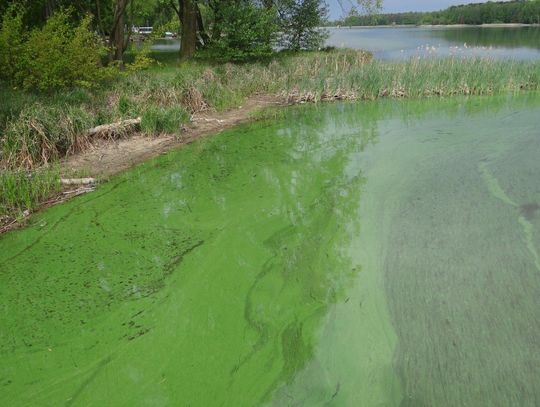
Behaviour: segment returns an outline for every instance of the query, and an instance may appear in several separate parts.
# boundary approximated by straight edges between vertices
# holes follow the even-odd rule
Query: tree
[[[357,2],[362,11],[366,14],[373,15],[381,11],[383,3],[383,0],[357,0]]]
[[[5,81],[15,85],[16,76],[18,75],[22,57],[21,56],[24,50],[25,33],[23,21],[23,12],[21,8],[15,4],[11,4],[4,13],[0,22],[0,65],[2,68],[0,71],[0,81]]]
[[[276,23],[276,12],[274,7],[259,6],[254,2],[246,0],[222,0],[220,7],[213,9],[213,32],[206,45],[203,53],[215,60],[243,61],[256,58],[266,57],[272,54],[278,27]]]
[[[91,87],[113,71],[102,68],[101,60],[102,42],[98,36],[91,29],[92,16],[88,15],[84,16],[78,23],[73,21],[72,10],[58,10],[40,27],[34,27],[31,31],[23,23],[24,12],[21,8],[10,7],[0,23],[0,63],[5,69],[1,69],[0,80],[14,86],[45,91],[77,85]]]
[[[282,32],[281,43],[285,48],[297,51],[303,49],[315,49],[322,46],[328,35],[326,30],[320,29],[325,23],[327,18],[328,12],[326,5],[319,0],[285,0],[279,10],[279,14],[281,21],[280,27]]]

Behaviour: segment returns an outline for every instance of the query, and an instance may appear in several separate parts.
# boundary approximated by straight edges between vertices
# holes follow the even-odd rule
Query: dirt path
[[[120,172],[148,159],[175,148],[188,144],[197,139],[223,131],[241,123],[249,121],[251,116],[254,112],[267,107],[280,105],[281,103],[277,97],[269,96],[255,96],[247,99],[243,106],[236,109],[220,113],[208,112],[193,115],[192,121],[180,135],[164,135],[156,137],[149,137],[142,134],[136,134],[128,138],[116,141],[102,141],[94,145],[92,149],[66,158],[62,164],[63,172],[67,174],[81,174],[92,177],[106,177]]]

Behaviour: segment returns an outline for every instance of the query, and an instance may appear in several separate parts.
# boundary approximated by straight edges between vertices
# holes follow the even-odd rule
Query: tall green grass
[[[540,62],[498,61],[486,59],[463,59],[459,58],[437,59],[415,59],[399,62],[372,61],[369,54],[352,51],[337,51],[321,53],[309,53],[282,57],[265,64],[255,63],[238,65],[228,64],[217,66],[196,62],[174,68],[166,67],[159,71],[141,72],[131,77],[129,82],[119,84],[119,92],[131,95],[138,104],[146,102],[168,106],[180,103],[193,112],[197,110],[185,96],[188,89],[196,89],[204,103],[198,104],[218,110],[223,110],[242,104],[246,97],[258,93],[267,93],[281,95],[293,102],[302,99],[316,101],[340,98],[353,99],[376,99],[382,97],[420,97],[466,95],[482,95],[538,89],[540,85]]]
[[[60,190],[59,173],[57,169],[46,168],[42,168],[31,172],[23,170],[0,170],[0,219],[5,216],[14,217],[21,217],[25,211],[31,212],[36,209],[38,205],[46,199],[52,194]]]
[[[141,119],[141,130],[150,134],[163,133],[180,133],[183,124],[189,121],[189,115],[185,109],[180,105],[166,108],[152,106],[145,111]]]
[[[317,61],[313,64],[305,63],[287,64],[279,76],[285,78],[280,85],[284,93],[298,97],[311,94],[314,101],[344,97],[351,99],[375,99],[383,97],[420,97],[466,95],[486,95],[524,90],[538,90],[540,85],[540,62],[497,61],[484,59],[414,59],[402,62],[393,62],[375,61],[365,64],[352,64],[338,56],[331,61]]]

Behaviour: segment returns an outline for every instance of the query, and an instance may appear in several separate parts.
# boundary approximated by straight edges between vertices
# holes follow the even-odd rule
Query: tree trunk
[[[115,6],[114,10],[113,23],[110,34],[109,41],[110,50],[109,59],[119,61],[121,64],[123,60],[124,46],[124,16],[126,8],[130,0],[117,0]]]
[[[197,30],[199,34],[201,44],[201,47],[203,47],[208,44],[208,43],[210,39],[208,34],[205,29],[201,11],[200,6],[197,6]]]
[[[196,49],[197,39],[197,16],[198,8],[195,0],[179,0],[181,8],[181,14],[183,18],[181,22],[182,27],[181,32],[181,41],[180,58],[183,60],[190,58],[194,53]]]
[[[121,13],[119,17],[118,22],[113,33],[113,39],[112,43],[114,47],[114,60],[121,61],[123,60],[124,40],[124,13]]]
[[[177,6],[174,0],[170,0],[170,4],[178,16],[181,26],[181,38],[180,59],[183,60],[190,58],[195,52],[197,43],[197,32],[199,12],[198,4],[196,0],[178,0]],[[201,25],[202,23],[202,17],[201,19]]]
[[[45,21],[53,15],[56,8],[56,4],[55,0],[47,0],[44,5],[44,8],[43,10]]]
[[[98,137],[96,136],[115,138],[130,132],[138,128],[141,122],[141,118],[134,119],[129,119],[120,121],[112,124],[100,125],[91,129],[87,130],[85,135],[88,137]]]

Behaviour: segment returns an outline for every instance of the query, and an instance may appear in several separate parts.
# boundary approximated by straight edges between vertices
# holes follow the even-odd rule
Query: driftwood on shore
[[[134,119],[129,119],[110,124],[100,125],[91,129],[86,132],[86,135],[90,137],[99,136],[113,137],[122,136],[131,131],[135,130],[140,126],[141,122],[141,117]]]
[[[97,182],[95,178],[72,178],[66,179],[62,178],[59,182],[63,185],[92,185],[97,183],[95,182]]]

